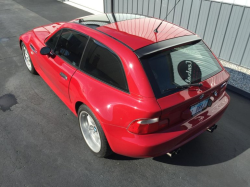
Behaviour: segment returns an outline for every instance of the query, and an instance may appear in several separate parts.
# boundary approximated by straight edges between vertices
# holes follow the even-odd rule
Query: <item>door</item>
[[[88,37],[78,32],[68,29],[63,29],[60,34],[57,40],[50,41],[53,37],[46,43],[47,46],[56,41],[55,47],[52,51],[52,55],[43,56],[44,60],[43,61],[42,68],[44,72],[58,91],[62,95],[66,98],[69,99],[68,89],[71,78],[79,66],[80,61],[87,42],[88,41]]]

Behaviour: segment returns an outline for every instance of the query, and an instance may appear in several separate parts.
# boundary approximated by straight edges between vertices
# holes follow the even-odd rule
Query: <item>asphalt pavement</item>
[[[250,186],[250,100],[249,100],[228,90],[231,100],[230,106],[222,118],[217,124],[217,129],[213,134],[206,132],[182,147],[182,152],[173,159],[165,155],[160,157],[143,159],[135,159],[115,154],[106,159],[94,157],[85,143],[78,125],[77,119],[42,79],[39,75],[30,74],[24,64],[18,42],[19,35],[35,27],[57,21],[68,21],[78,17],[90,14],[89,13],[54,0],[0,0],[0,103],[1,107],[0,112],[0,186],[104,186],[178,186],[197,187],[236,186],[243,187]]]

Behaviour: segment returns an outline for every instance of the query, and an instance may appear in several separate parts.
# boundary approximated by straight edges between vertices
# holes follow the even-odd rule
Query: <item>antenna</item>
[[[180,1],[181,0],[178,0],[178,1],[170,11],[169,13],[168,11],[168,14],[166,16],[157,27],[154,31],[156,33],[158,33],[158,29],[161,25],[163,22],[172,11]]]

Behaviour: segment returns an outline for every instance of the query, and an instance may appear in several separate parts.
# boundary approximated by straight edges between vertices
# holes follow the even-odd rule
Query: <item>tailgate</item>
[[[199,107],[198,105],[207,99],[211,99],[213,102],[217,100],[222,94],[225,90],[226,86],[222,86],[226,81],[229,77],[228,73],[225,72],[227,71],[221,71],[221,72],[210,78],[202,82],[203,86],[200,88],[195,87],[188,89],[183,90],[179,92],[175,93],[159,99],[157,99],[157,101],[162,111],[161,119],[169,119],[169,126],[172,126],[183,121],[185,121],[193,117],[191,110],[190,110],[193,105],[193,109]],[[206,108],[202,109],[205,110]]]

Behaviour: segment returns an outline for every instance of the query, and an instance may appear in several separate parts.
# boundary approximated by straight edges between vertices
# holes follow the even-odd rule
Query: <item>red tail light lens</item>
[[[153,119],[149,119],[141,120],[139,119],[134,121],[129,125],[128,130],[129,132],[142,135],[143,134],[149,134],[165,128],[168,124],[168,120],[160,121],[159,122],[159,118],[155,118]]]

